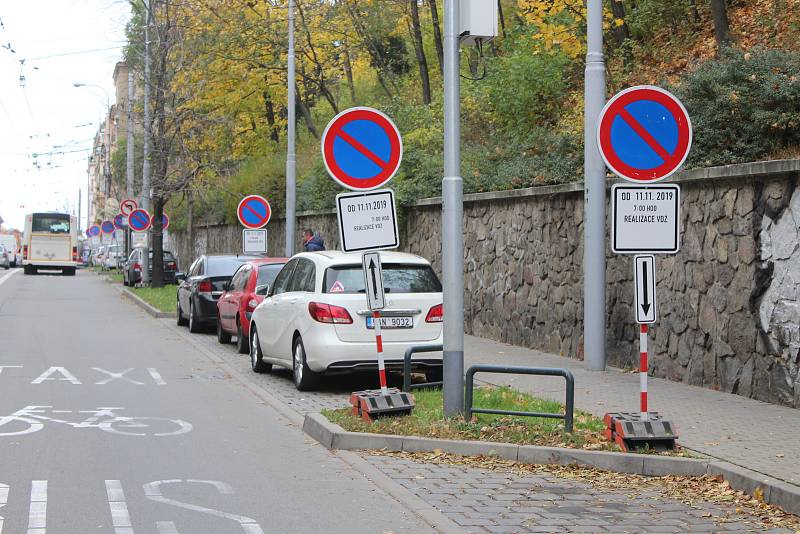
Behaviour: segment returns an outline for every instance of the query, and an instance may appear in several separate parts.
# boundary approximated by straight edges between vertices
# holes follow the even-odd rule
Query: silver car
[[[11,268],[10,267],[12,262],[13,253],[4,245],[0,245],[0,266],[7,270]]]

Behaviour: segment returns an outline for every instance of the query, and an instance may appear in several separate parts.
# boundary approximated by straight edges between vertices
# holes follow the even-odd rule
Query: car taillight
[[[133,263],[132,267],[135,272],[140,272],[141,270],[141,265],[137,262],[138,263]]]
[[[247,312],[251,312],[258,306],[259,302],[255,299],[253,298],[248,301],[247,306]]]
[[[166,269],[173,270],[177,270],[177,268],[176,263],[172,262],[168,262],[166,265]]]
[[[342,307],[323,303],[311,302],[308,306],[309,312],[312,318],[317,321],[323,323],[348,324],[352,324],[353,321],[348,311]]]
[[[439,304],[432,307],[429,311],[426,317],[426,322],[429,323],[443,322],[443,304]]]
[[[208,280],[203,280],[198,284],[197,288],[198,292],[203,293],[211,293],[213,289],[211,282]]]
[[[27,260],[28,258],[28,245],[24,245],[23,248],[23,259]]]
[[[77,261],[78,257],[77,247],[73,247],[72,252],[72,257],[73,261]]]

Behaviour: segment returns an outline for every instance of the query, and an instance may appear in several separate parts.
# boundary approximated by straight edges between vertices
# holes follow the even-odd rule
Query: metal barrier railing
[[[407,392],[413,389],[417,389],[425,387],[441,386],[442,382],[440,381],[414,384],[411,383],[411,358],[414,353],[427,352],[438,352],[443,350],[443,345],[422,345],[420,346],[411,347],[404,353],[403,374],[403,391]]]
[[[574,376],[568,369],[556,368],[541,368],[510,366],[486,365],[473,365],[466,371],[466,395],[465,399],[466,421],[471,420],[473,413],[495,414],[504,415],[536,417],[558,419],[563,419],[565,423],[565,431],[571,433],[573,429],[574,401]],[[564,378],[566,383],[566,391],[565,414],[497,410],[482,408],[473,408],[473,397],[474,375],[479,372],[502,374],[520,374],[546,376],[560,376]]]

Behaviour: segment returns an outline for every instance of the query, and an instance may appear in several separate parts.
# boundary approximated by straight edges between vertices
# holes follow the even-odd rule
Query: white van
[[[24,275],[36,274],[39,269],[50,269],[61,270],[63,275],[70,276],[75,274],[78,261],[78,249],[77,222],[75,217],[68,214],[50,212],[27,214],[25,224],[25,238],[23,244],[23,259]]]
[[[0,234],[0,245],[5,245],[9,252],[10,266],[13,267],[17,267],[17,258],[19,255],[19,245],[16,236],[12,234]]]

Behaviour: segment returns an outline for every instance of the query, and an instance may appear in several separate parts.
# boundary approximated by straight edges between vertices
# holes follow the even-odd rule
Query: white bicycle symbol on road
[[[43,429],[46,423],[59,423],[78,428],[96,428],[113,434],[129,436],[173,436],[190,432],[193,428],[191,424],[182,420],[157,417],[131,417],[119,415],[117,411],[125,409],[120,407],[98,407],[92,410],[86,410],[74,412],[70,410],[56,410],[51,406],[27,406],[9,415],[0,417],[0,436],[15,436],[37,432]],[[48,416],[55,415],[76,413],[81,414],[89,414],[84,420],[76,422]]]

